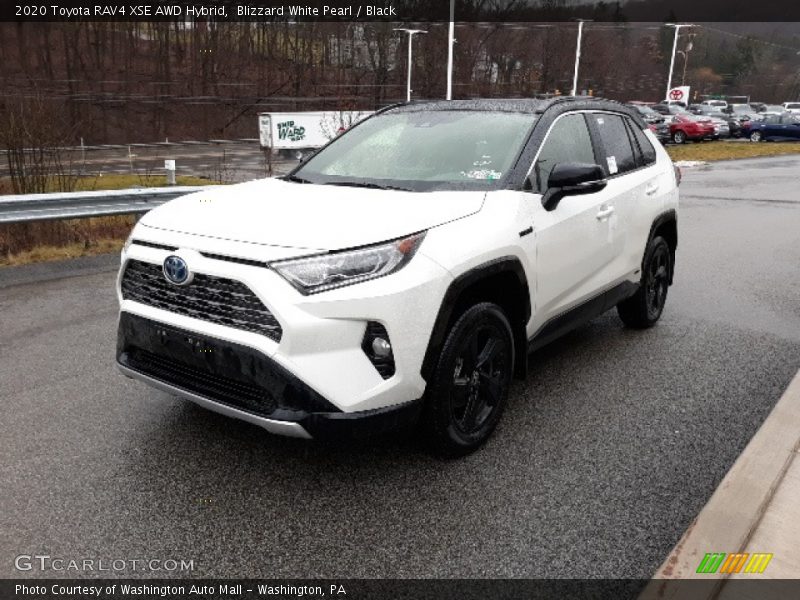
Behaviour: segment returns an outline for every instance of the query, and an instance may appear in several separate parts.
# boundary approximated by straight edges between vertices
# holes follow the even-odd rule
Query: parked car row
[[[627,103],[640,113],[652,131],[663,144],[669,142],[681,144],[691,141],[701,141],[735,137],[745,137],[754,142],[764,141],[772,139],[800,139],[800,102],[787,102],[780,105],[733,103],[713,99],[686,106],[677,102],[648,103],[635,101]]]
[[[758,142],[772,140],[800,140],[800,113],[794,113],[786,111],[780,114],[769,113],[759,118],[750,121],[743,125],[743,131],[745,136],[749,138],[752,142]]]

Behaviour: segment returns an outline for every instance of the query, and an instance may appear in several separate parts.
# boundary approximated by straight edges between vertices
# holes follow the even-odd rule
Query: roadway
[[[114,257],[0,270],[0,398],[4,411],[0,467],[0,577],[14,577],[13,556],[36,553],[69,558],[179,558],[195,560],[194,575],[208,577],[649,577],[664,559],[769,412],[800,365],[800,204],[796,192],[797,157],[723,163],[684,172],[677,272],[663,319],[656,328],[643,332],[626,330],[610,312],[532,356],[529,381],[516,384],[501,425],[484,449],[462,460],[443,461],[430,456],[413,440],[387,439],[357,447],[271,437],[256,427],[211,413],[121,377],[114,367],[116,310]]]
[[[214,141],[96,146],[91,146],[82,151],[79,147],[70,149],[64,152],[62,159],[72,172],[90,176],[124,174],[143,176],[164,175],[164,159],[175,159],[178,175],[193,175],[227,183],[242,181],[264,176],[266,172],[265,158],[259,147],[258,142],[253,140],[218,140]],[[283,173],[296,164],[294,160],[273,156],[273,171],[278,174]],[[5,161],[0,159],[0,178],[11,175]]]

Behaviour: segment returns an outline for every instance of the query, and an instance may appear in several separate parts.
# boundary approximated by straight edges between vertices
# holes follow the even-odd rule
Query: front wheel
[[[659,236],[652,239],[647,246],[643,263],[641,283],[636,293],[631,297],[617,304],[618,315],[626,326],[640,329],[652,327],[662,315],[666,300],[672,271],[672,256],[669,246],[664,238]]]
[[[449,331],[432,378],[428,385],[422,422],[425,436],[436,453],[448,456],[462,456],[474,451],[488,439],[498,422],[504,408],[512,379],[514,359],[514,344],[511,326],[503,310],[495,304],[484,302],[475,305],[465,311]]]
[[[685,143],[687,138],[685,133],[682,131],[676,131],[672,136],[674,143],[678,144],[682,144]]]
[[[762,141],[763,137],[761,131],[752,131],[750,134],[749,138],[751,142],[753,142],[757,143]]]

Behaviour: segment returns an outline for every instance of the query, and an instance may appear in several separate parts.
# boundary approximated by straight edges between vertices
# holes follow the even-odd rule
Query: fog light
[[[379,337],[375,337],[372,342],[372,346],[373,354],[377,357],[385,358],[391,356],[391,347],[390,343],[386,340]]]
[[[390,342],[388,333],[383,325],[377,322],[371,321],[367,323],[361,347],[367,357],[381,376],[382,378],[387,379],[393,376],[395,372],[395,366],[392,347]]]

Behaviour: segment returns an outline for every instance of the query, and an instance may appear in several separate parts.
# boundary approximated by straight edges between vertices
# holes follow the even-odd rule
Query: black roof
[[[582,108],[589,105],[600,107],[613,107],[618,109],[624,105],[616,102],[589,96],[560,96],[546,99],[524,98],[483,98],[456,100],[429,100],[415,101],[394,105],[384,110],[407,112],[434,110],[464,110],[509,112],[542,113],[553,105],[567,103],[580,103]]]
[[[541,114],[551,108],[559,107],[563,110],[568,110],[573,107],[577,109],[602,109],[625,113],[637,122],[641,127],[646,127],[638,110],[632,107],[616,101],[588,96],[558,96],[546,99],[518,98],[498,99],[494,98],[454,100],[424,100],[398,104],[387,107],[377,112],[404,112],[462,110],[511,112],[535,114]]]

